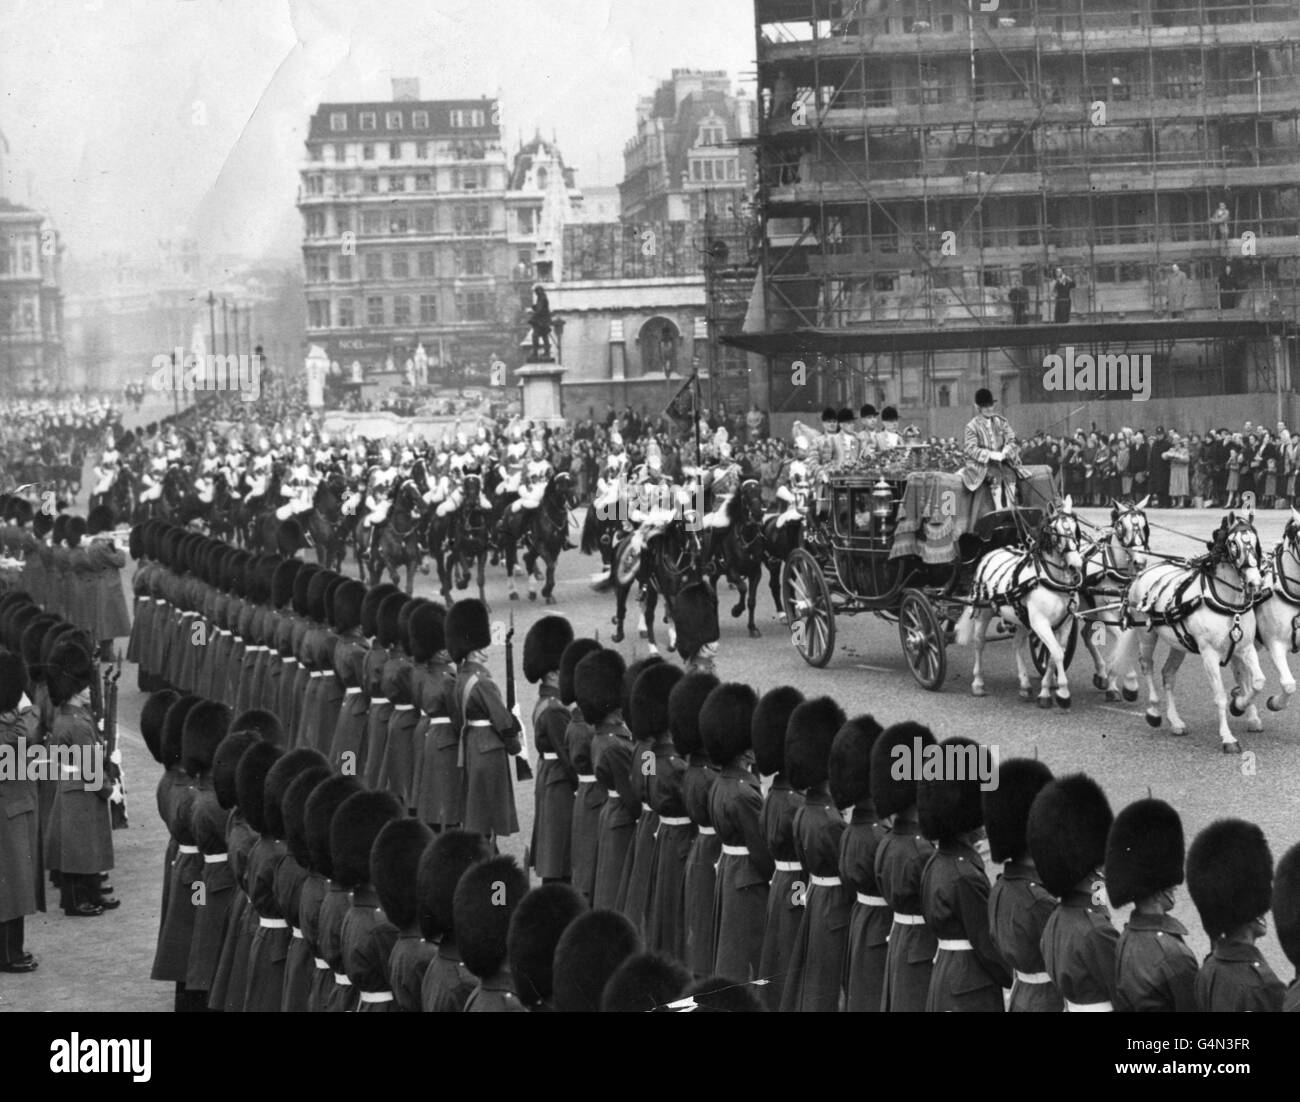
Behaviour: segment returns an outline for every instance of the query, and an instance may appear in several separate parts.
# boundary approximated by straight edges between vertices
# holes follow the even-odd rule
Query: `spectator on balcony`
[[[1170,317],[1176,319],[1184,317],[1186,307],[1188,280],[1187,275],[1176,262],[1171,267],[1167,283],[1167,302]]]
[[[1069,323],[1071,317],[1072,301],[1071,296],[1076,283],[1061,267],[1056,267],[1053,283],[1053,289],[1055,305],[1055,323],[1060,324]]]
[[[1028,289],[1024,287],[1020,276],[1015,276],[1011,287],[1008,292],[1008,300],[1011,308],[1013,325],[1026,325],[1029,320],[1029,308],[1030,298]]]
[[[1238,304],[1243,284],[1230,262],[1226,262],[1218,278],[1219,292],[1219,304],[1221,309],[1235,309]]]
[[[1230,235],[1230,213],[1225,202],[1220,201],[1210,219],[1215,239],[1226,248]]]

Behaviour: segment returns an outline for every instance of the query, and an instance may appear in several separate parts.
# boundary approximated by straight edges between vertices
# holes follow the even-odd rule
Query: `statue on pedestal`
[[[534,290],[534,300],[529,316],[529,322],[532,333],[532,351],[527,360],[532,363],[553,362],[550,350],[551,314],[548,297],[542,285],[535,285]]]

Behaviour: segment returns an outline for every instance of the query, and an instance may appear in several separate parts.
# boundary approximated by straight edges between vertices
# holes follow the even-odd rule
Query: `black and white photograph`
[[[1280,1029],[1234,1016],[1300,1009],[1300,0],[0,0],[0,1012],[62,1015],[23,1056],[35,1072],[169,1082],[182,1038],[247,1036],[180,1032],[172,1013],[1151,1013],[1201,1018],[1110,1019],[1077,1067],[1104,1084],[1240,1080],[1297,1067]],[[1025,1044],[1027,1067],[1051,1075],[1070,1026],[922,1025],[896,1018],[871,1040],[922,1060],[934,1046]]]

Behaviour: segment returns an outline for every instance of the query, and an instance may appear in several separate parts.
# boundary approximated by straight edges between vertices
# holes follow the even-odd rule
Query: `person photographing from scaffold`
[[[1025,473],[1019,462],[1020,452],[1015,431],[1008,420],[996,412],[993,394],[986,388],[980,388],[975,394],[976,415],[965,426],[964,452],[967,462],[962,472],[963,483],[973,494],[983,485],[988,485],[995,509],[1010,508],[1015,502],[1016,479]]]

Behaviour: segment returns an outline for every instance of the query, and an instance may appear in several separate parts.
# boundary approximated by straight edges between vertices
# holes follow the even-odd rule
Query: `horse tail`
[[[581,553],[589,555],[597,553],[599,549],[600,525],[597,515],[597,509],[594,503],[588,508],[584,522],[580,547]]]

